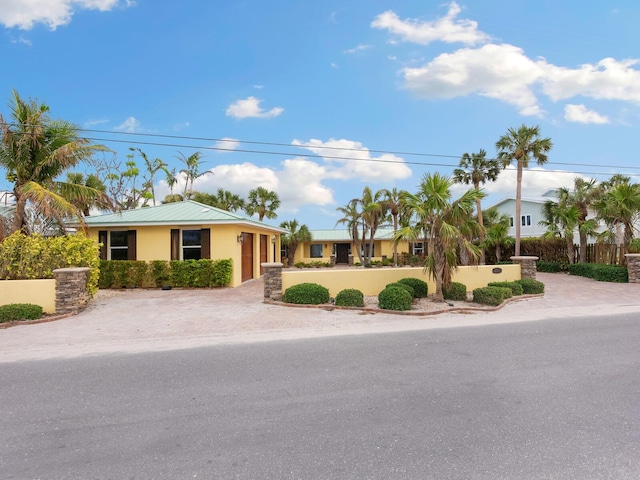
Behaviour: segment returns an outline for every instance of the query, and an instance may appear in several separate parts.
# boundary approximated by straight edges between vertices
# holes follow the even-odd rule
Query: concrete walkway
[[[544,297],[519,300],[492,312],[455,313],[451,312],[425,316],[404,316],[387,313],[368,313],[356,311],[295,308],[263,304],[263,281],[254,280],[234,289],[200,290],[129,290],[100,292],[87,309],[78,315],[47,323],[17,326],[0,331],[0,362],[76,357],[91,354],[124,353],[180,349],[219,344],[244,343],[287,339],[443,328],[622,313],[640,313],[640,284],[625,284],[605,283],[568,275],[539,273],[537,278],[547,286]]]

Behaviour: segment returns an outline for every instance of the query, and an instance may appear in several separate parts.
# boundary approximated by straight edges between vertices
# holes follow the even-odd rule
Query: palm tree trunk
[[[22,229],[24,222],[25,213],[26,205],[26,199],[20,195],[17,191],[14,190],[14,195],[16,199],[16,207],[14,213],[10,234],[14,233]]]
[[[515,221],[516,227],[515,250],[515,256],[520,256],[521,223],[521,190],[523,167],[522,162],[518,159],[517,168],[517,178],[516,201],[516,217]]]
[[[479,197],[476,201],[476,206],[477,212],[478,222],[480,226],[480,232],[479,239],[481,245],[484,239],[483,216],[481,206],[481,200]],[[485,265],[486,261],[484,248],[481,248],[479,262],[480,265]],[[476,190],[479,190],[479,185],[475,185]]]
[[[587,236],[584,232],[579,232],[579,240],[580,244],[579,249],[579,259],[580,263],[586,263],[587,259]]]
[[[398,228],[398,215],[394,215],[393,217],[394,229],[394,236],[393,253],[393,257],[394,267],[398,267],[398,260],[397,241],[395,241],[395,236],[397,232]]]

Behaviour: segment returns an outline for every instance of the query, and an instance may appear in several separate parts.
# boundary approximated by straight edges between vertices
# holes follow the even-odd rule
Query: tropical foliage
[[[281,243],[288,247],[287,255],[288,261],[288,266],[293,266],[295,254],[300,243],[305,242],[309,242],[313,239],[311,233],[306,225],[300,225],[296,219],[293,220],[282,222],[279,227],[287,230],[287,233],[281,235]]]
[[[244,208],[249,217],[257,214],[260,222],[262,222],[265,217],[269,219],[275,219],[277,216],[276,210],[280,207],[280,200],[277,193],[260,186],[249,191],[248,198]]]

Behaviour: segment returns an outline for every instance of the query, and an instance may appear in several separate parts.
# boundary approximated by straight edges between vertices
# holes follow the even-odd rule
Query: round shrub
[[[43,310],[41,306],[33,304],[8,304],[6,305],[0,306],[0,323],[5,322],[21,320],[35,320],[41,318],[43,314]]]
[[[364,307],[364,296],[362,292],[356,289],[346,289],[341,291],[336,295],[335,300],[335,305],[337,306]]]
[[[428,291],[428,283],[420,279],[411,277],[406,277],[408,278],[403,278],[398,281],[398,283],[409,285],[414,289],[414,298],[423,298],[427,297]]]
[[[378,298],[378,304],[381,309],[402,311],[406,310],[410,310],[413,298],[411,294],[407,290],[397,286],[391,285],[379,293]]]
[[[517,281],[523,288],[523,294],[539,294],[544,293],[544,285],[542,282],[532,279],[528,278],[524,278]]]
[[[282,302],[296,304],[319,304],[328,303],[330,299],[329,290],[323,286],[315,283],[302,283],[289,287],[284,293]]]
[[[524,291],[522,286],[519,282],[513,281],[511,282],[507,281],[502,282],[489,282],[487,286],[505,287],[510,288],[512,295],[504,298],[509,298],[512,296],[517,296],[522,295]]]
[[[411,294],[413,300],[414,297],[415,299],[415,291],[412,286],[409,285],[405,283],[395,282],[387,285],[385,288],[388,288],[389,286],[393,286],[401,288],[405,290]]]
[[[466,285],[458,282],[452,282],[449,288],[443,288],[443,295],[445,299],[457,301],[467,301],[467,290]]]
[[[504,299],[504,294],[506,289],[502,287],[487,286],[487,287],[478,288],[473,290],[473,302],[481,304],[493,306],[497,306],[503,303]]]

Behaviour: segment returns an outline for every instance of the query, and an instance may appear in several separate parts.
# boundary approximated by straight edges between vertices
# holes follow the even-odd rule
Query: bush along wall
[[[628,271],[626,267],[615,265],[609,265],[589,263],[580,263],[569,265],[568,270],[570,274],[590,278],[595,280],[608,282],[627,283],[628,281]]]
[[[203,288],[222,287],[231,284],[232,268],[232,259],[226,259],[216,260],[203,259],[199,260],[171,261],[154,261],[150,262],[121,260],[101,261],[100,266],[99,288],[132,288],[169,286],[183,288]]]
[[[26,235],[20,232],[16,232],[0,242],[0,280],[16,280],[49,279],[53,278],[53,270],[60,268],[79,267],[86,267],[90,268],[87,286],[87,293],[92,297],[97,291],[100,272],[99,245],[93,240],[88,238],[83,233],[56,237],[43,237],[39,235]]]

